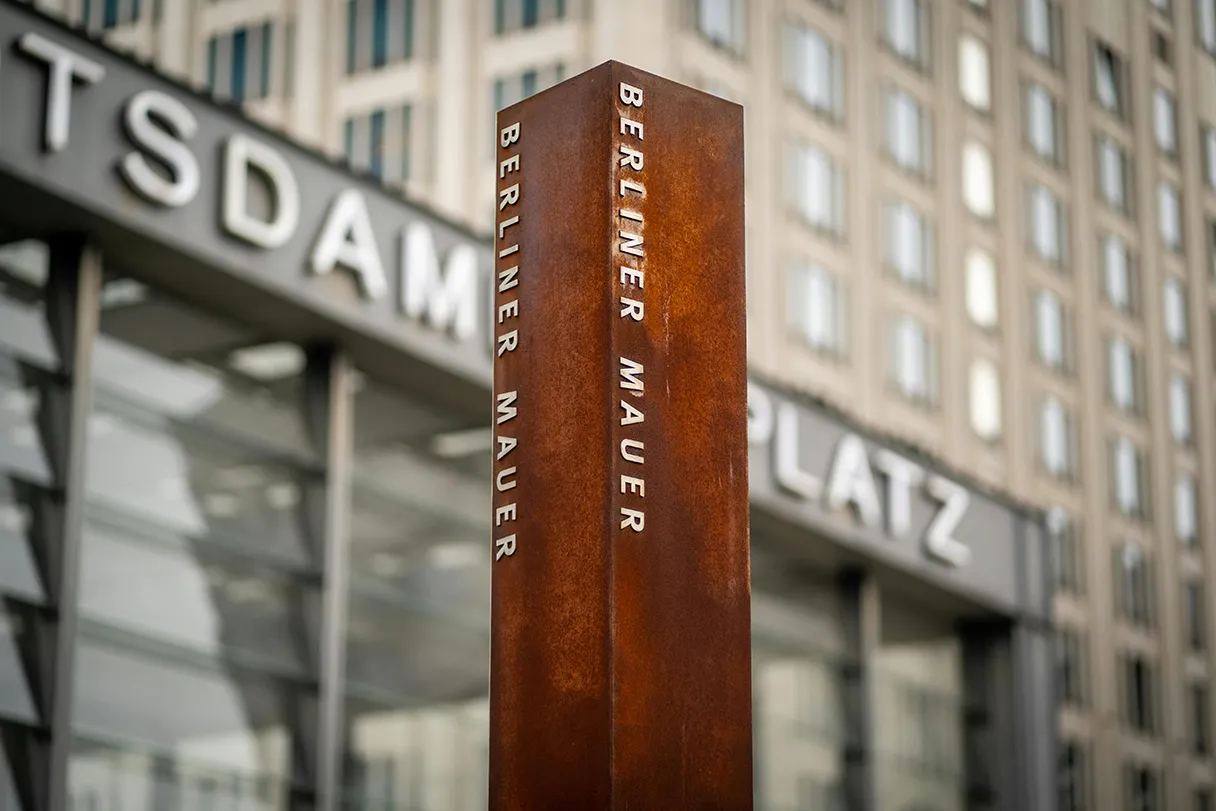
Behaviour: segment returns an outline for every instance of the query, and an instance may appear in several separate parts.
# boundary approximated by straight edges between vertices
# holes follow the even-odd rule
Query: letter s
[[[197,160],[184,142],[197,134],[198,122],[187,107],[178,100],[160,91],[146,90],[133,97],[126,106],[123,119],[127,136],[141,149],[128,152],[120,162],[120,172],[132,189],[152,202],[174,208],[186,205],[194,199],[200,188],[200,172]],[[144,151],[165,163],[173,177],[170,181],[152,168]],[[153,115],[160,119],[162,127],[153,122]]]

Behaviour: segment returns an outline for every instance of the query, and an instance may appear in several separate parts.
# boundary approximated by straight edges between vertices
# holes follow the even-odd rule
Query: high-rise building
[[[617,59],[740,102],[746,109],[749,346],[752,368],[770,382],[824,401],[860,425],[893,436],[993,489],[1045,510],[1053,552],[1062,811],[1211,809],[1216,775],[1212,753],[1216,556],[1216,244],[1216,0],[144,0],[44,0],[37,4],[261,120],[488,236],[493,216],[492,122],[496,110],[607,59]]]

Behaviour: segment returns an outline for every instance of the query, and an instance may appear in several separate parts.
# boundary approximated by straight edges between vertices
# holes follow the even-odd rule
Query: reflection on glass
[[[478,420],[447,414],[420,401],[368,384],[357,394],[355,423],[356,453],[352,499],[347,664],[348,678],[346,808],[361,811],[478,811],[486,806],[487,769],[489,604],[488,493],[489,432]]]
[[[37,723],[39,718],[18,652],[22,636],[25,632],[25,623],[20,616],[7,612],[0,606],[0,719],[28,723]],[[4,752],[0,749],[0,761]]]
[[[50,403],[67,391],[60,373],[60,357],[46,317],[47,249],[44,243],[30,241],[0,245],[0,721],[10,733],[12,723],[36,728],[44,721],[35,700],[34,672],[28,667],[34,627],[43,615],[30,608],[45,606],[48,599],[37,552],[58,535],[47,531],[44,507],[57,503],[62,495],[52,447],[61,447],[61,437],[50,435],[54,424],[46,418]],[[13,777],[4,749],[0,746],[0,810],[17,809]]]
[[[845,658],[841,625],[832,585],[787,564],[783,566],[760,545],[753,544],[752,652],[753,666],[755,773],[755,806],[758,811],[791,811],[808,808],[843,811],[842,781],[846,740],[842,668]]]
[[[102,811],[229,808],[286,811],[293,788],[308,792],[315,767],[311,741],[302,737],[316,717],[317,517],[324,478],[302,416],[304,355],[298,347],[268,342],[123,278],[104,284],[101,335],[96,347],[94,409],[89,422],[85,525],[82,541],[79,604],[81,615],[74,724],[79,743],[70,777],[77,806]]]
[[[0,592],[27,602],[45,603],[46,595],[33,553],[33,513],[31,507],[34,489],[28,485],[0,476]]]
[[[877,742],[877,777],[881,811],[904,811],[909,808],[924,808],[939,811],[962,811],[964,806],[963,713],[961,646],[950,625],[883,595],[881,646],[877,655],[875,678],[877,727],[882,731]]]

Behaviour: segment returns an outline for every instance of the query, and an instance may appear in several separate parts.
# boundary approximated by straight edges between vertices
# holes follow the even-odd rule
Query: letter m
[[[430,227],[426,223],[416,222],[409,225],[404,232],[401,256],[401,306],[407,316],[416,319],[424,319],[433,327],[441,331],[450,330],[454,337],[463,340],[475,337],[477,316],[477,254],[471,246],[459,245],[448,253],[442,270]]]
[[[621,388],[636,391],[640,393],[644,391],[644,384],[641,378],[643,371],[643,365],[622,356],[620,359],[621,369],[620,367]]]
[[[517,391],[511,391],[496,395],[496,409],[497,413],[496,424],[502,424],[514,418],[517,413],[517,409],[514,404],[517,399]]]

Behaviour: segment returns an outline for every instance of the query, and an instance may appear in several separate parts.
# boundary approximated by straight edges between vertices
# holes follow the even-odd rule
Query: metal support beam
[[[49,762],[47,772],[47,811],[65,811],[69,806],[69,766],[73,742],[72,713],[75,684],[75,652],[77,640],[80,552],[86,494],[86,461],[89,422],[92,408],[92,379],[93,351],[99,330],[102,259],[99,251],[76,237],[58,237],[49,241],[50,250],[47,305],[48,322],[69,376],[66,439],[61,454],[64,500],[56,571],[52,590],[57,618],[54,643]]]
[[[353,405],[352,370],[347,358],[337,349],[327,347],[310,351],[305,383],[307,416],[311,431],[321,449],[325,472],[321,498],[323,502],[319,522],[321,541],[322,576],[320,638],[320,687],[319,715],[316,732],[316,782],[318,811],[336,811],[341,808],[343,777],[345,678],[345,641],[347,612],[350,509],[350,476],[353,448]]]

